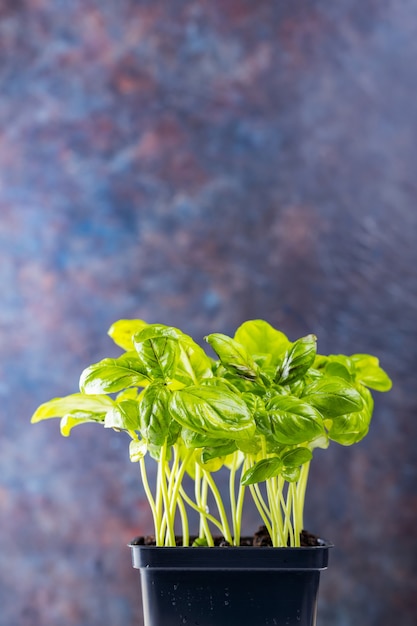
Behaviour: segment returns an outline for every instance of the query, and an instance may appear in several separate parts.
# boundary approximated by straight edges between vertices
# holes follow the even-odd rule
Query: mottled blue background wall
[[[140,626],[139,581],[125,544],[135,535],[149,530],[151,521],[140,489],[137,467],[128,462],[125,437],[85,425],[66,440],[60,437],[57,422],[28,426],[31,414],[41,401],[76,390],[79,373],[87,364],[117,353],[105,331],[119,317],[137,317],[177,325],[199,339],[209,332],[232,332],[246,318],[263,317],[294,339],[311,331],[318,334],[320,352],[374,352],[395,380],[392,394],[378,397],[370,437],[352,449],[335,446],[316,455],[307,505],[307,527],[336,542],[330,570],[323,577],[319,621],[320,626],[414,626],[417,614],[416,470],[417,264],[417,132],[417,6],[412,0],[293,0],[1,0],[0,5],[0,398],[0,626]]]

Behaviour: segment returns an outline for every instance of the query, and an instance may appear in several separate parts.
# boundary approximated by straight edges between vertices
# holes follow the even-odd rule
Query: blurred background
[[[232,333],[245,319],[264,318],[294,339],[311,332],[319,335],[319,352],[374,352],[394,380],[393,392],[376,397],[375,415],[368,438],[351,449],[336,445],[315,454],[307,500],[306,527],[336,543],[329,570],[323,574],[319,610],[319,626],[414,626],[417,615],[416,469],[417,265],[416,106],[417,10],[413,0],[295,0],[0,0],[0,524],[0,626],[141,626],[139,574],[131,568],[128,540],[151,529],[151,521],[139,482],[138,468],[128,461],[127,438],[91,425],[82,426],[68,439],[61,438],[57,421],[28,425],[34,409],[45,400],[76,391],[81,370],[91,363],[120,353],[105,333],[118,318],[140,318],[178,326],[199,341],[210,332]]]

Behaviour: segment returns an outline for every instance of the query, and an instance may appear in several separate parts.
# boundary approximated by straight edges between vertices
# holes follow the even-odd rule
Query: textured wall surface
[[[151,521],[139,484],[137,467],[128,462],[125,438],[90,426],[80,427],[69,440],[60,437],[57,422],[28,426],[31,414],[42,401],[77,390],[79,372],[88,364],[119,353],[105,334],[112,321],[124,316],[177,325],[200,339],[209,332],[232,332],[244,319],[261,317],[285,331],[293,339],[312,331],[318,335],[320,352],[373,352],[395,380],[392,393],[377,398],[374,421],[368,438],[350,450],[336,445],[315,455],[307,504],[307,528],[335,541],[330,570],[323,576],[319,626],[414,626],[417,614],[416,469],[417,266],[416,107],[417,10],[413,0],[293,0],[56,0],[0,0],[0,524],[0,626],[140,626],[139,575],[131,569],[126,543],[135,535],[149,530]]]

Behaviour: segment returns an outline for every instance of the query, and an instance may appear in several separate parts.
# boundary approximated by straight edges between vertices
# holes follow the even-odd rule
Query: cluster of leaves
[[[140,461],[145,489],[152,508],[159,544],[173,543],[173,522],[177,506],[183,521],[183,533],[188,532],[184,502],[200,513],[200,535],[210,544],[211,538],[207,522],[215,522],[206,507],[208,489],[214,496],[221,516],[217,525],[232,543],[238,541],[244,487],[249,486],[255,503],[276,545],[296,544],[301,526],[308,467],[315,448],[326,448],[331,440],[348,446],[360,441],[368,432],[373,410],[373,400],[369,389],[387,391],[392,383],[375,357],[365,354],[321,356],[317,354],[316,336],[310,335],[292,342],[281,332],[262,320],[252,320],[240,325],[233,338],[217,332],[206,337],[217,358],[210,357],[192,338],[176,328],[137,320],[119,320],[109,329],[109,335],[125,352],[119,357],[105,359],[83,370],[80,381],[80,393],[54,399],[40,406],[32,418],[33,422],[53,417],[61,417],[61,433],[67,437],[74,426],[87,422],[98,422],[109,428],[125,431],[131,436],[130,453],[131,461]],[[229,528],[223,503],[211,475],[223,466],[229,469],[233,486],[230,493],[233,533]],[[143,461],[147,453],[160,464],[155,496],[151,494]],[[190,498],[184,491],[182,480],[187,473],[196,481],[195,498]],[[241,471],[238,498],[234,492],[234,481],[238,467]],[[266,485],[265,496],[259,490],[259,482]]]

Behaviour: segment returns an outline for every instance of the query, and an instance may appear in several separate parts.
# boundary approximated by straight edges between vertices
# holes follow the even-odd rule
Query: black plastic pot
[[[294,548],[249,547],[159,547],[131,545],[133,566],[140,570],[145,626],[181,626],[185,624],[196,626],[312,626],[316,624],[317,605],[320,571],[327,568],[330,543],[324,542],[321,546]]]

